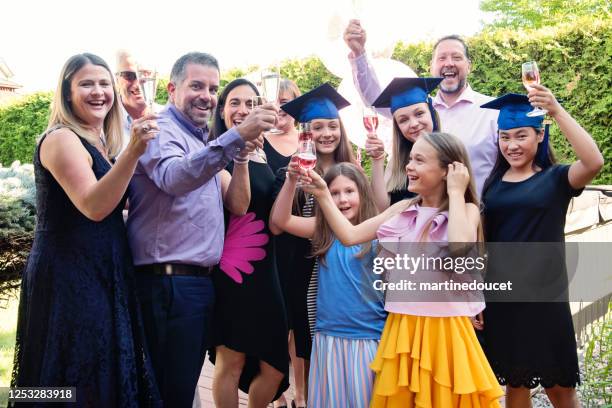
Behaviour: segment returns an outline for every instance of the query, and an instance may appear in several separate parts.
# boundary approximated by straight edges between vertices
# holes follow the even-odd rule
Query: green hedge
[[[14,104],[4,107],[0,109],[0,164],[9,165],[16,160],[28,163],[31,163],[36,143],[36,139],[45,129],[47,124],[49,112],[49,107],[52,97],[52,93],[38,93],[27,97]]]
[[[520,64],[527,60],[536,60],[540,68],[543,84],[551,88],[569,112],[593,135],[606,159],[606,165],[594,183],[599,184],[612,184],[612,134],[607,128],[612,121],[612,63],[612,19],[600,20],[590,17],[584,17],[572,23],[536,30],[500,30],[482,33],[467,39],[474,62],[470,82],[474,89],[487,95],[496,96],[509,92],[525,93],[520,76]],[[50,94],[36,94],[15,105],[0,109],[0,163],[9,164],[15,159],[30,163],[36,137],[45,127]],[[326,82],[337,86],[341,80],[328,71],[317,57],[310,57],[300,60],[286,60],[281,65],[281,75],[295,81],[304,92]],[[408,45],[400,42],[396,45],[393,58],[405,62],[420,75],[428,75],[433,43],[423,43]],[[560,161],[566,162],[574,160],[572,149],[553,124],[551,133],[552,141]],[[222,73],[221,86],[258,68],[252,66],[246,69],[233,69]],[[167,101],[166,79],[162,79],[158,88],[157,102],[163,104]]]
[[[563,100],[563,105],[568,111],[595,139],[605,158],[607,164],[593,183],[600,184],[612,184],[612,133],[609,129],[612,118],[612,19],[600,20],[586,17],[579,19],[576,23],[525,31],[503,30],[478,35],[467,39],[473,63],[472,73],[469,80],[474,89],[487,95],[498,96],[508,92],[525,93],[521,80],[521,63],[528,60],[537,60],[541,73],[542,84],[550,88],[557,97]],[[428,75],[433,43],[410,45],[398,43],[394,51],[393,58],[408,64],[420,75]],[[560,161],[567,162],[576,160],[571,147],[554,124],[551,128],[551,140]]]

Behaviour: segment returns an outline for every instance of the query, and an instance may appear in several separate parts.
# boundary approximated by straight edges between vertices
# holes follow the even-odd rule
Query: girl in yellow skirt
[[[437,408],[500,407],[498,400],[503,393],[475,335],[474,326],[480,328],[482,322],[476,317],[484,308],[482,297],[474,293],[449,297],[447,302],[433,301],[411,302],[397,301],[387,292],[385,308],[389,313],[376,356],[371,366],[376,374],[371,407],[433,407]],[[467,152],[461,141],[453,135],[439,133],[421,134],[414,144],[406,170],[409,190],[417,194],[415,198],[398,202],[377,216],[353,226],[336,207],[324,181],[311,170],[303,179],[304,189],[314,194],[324,215],[337,238],[346,246],[367,242],[378,237],[382,246],[399,247],[399,243],[426,242],[441,244],[477,242],[482,239],[479,209]],[[388,271],[390,280],[397,277],[398,269]],[[458,274],[453,274],[456,281],[461,279]]]

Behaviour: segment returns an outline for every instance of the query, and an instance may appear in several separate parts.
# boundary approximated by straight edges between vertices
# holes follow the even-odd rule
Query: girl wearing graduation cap
[[[427,95],[435,89],[443,78],[394,78],[373,103],[376,108],[390,108],[393,118],[392,159],[385,170],[383,169],[385,156],[383,143],[379,138],[369,136],[366,142],[366,150],[372,160],[372,186],[378,208],[382,211],[402,199],[414,197],[414,194],[408,191],[405,167],[408,162],[411,149],[417,138],[423,133],[429,133],[440,129],[439,117],[433,107],[431,98]]]
[[[602,155],[593,139],[563,108],[548,89],[540,85],[533,85],[528,95],[508,94],[481,106],[485,108],[498,109],[499,147],[497,162],[483,190],[485,236],[488,242],[502,242],[563,243],[566,214],[571,198],[579,195],[584,187],[597,175],[604,163]],[[506,407],[530,406],[530,389],[540,385],[544,387],[551,402],[555,407],[578,407],[575,388],[580,381],[574,330],[568,302],[536,301],[526,303],[488,303],[484,315],[487,356],[500,382],[506,385]],[[526,114],[533,109],[532,105],[537,105],[547,110],[573,148],[578,160],[570,165],[555,164],[548,138],[548,126],[542,127],[543,117],[530,117]],[[565,261],[562,256],[557,256],[541,268],[525,266],[537,275],[557,273],[562,281],[566,281]],[[530,288],[543,296],[543,287]],[[530,256],[526,263],[537,262],[537,256]],[[488,274],[496,273],[496,269],[489,268]],[[525,271],[515,270],[516,275]],[[506,251],[514,249],[510,245]]]
[[[310,122],[312,137],[316,147],[317,161],[314,171],[322,175],[336,163],[356,163],[348,137],[339,115],[339,110],[350,104],[330,85],[326,83],[304,94],[281,106],[282,110],[301,123]],[[309,360],[312,346],[312,330],[315,324],[317,276],[318,266],[313,258],[310,240],[296,237],[294,252],[276,253],[281,263],[293,265],[289,299],[292,310],[292,326],[297,356]],[[293,213],[305,217],[314,216],[314,198],[298,187],[293,203]],[[271,220],[270,229],[276,235],[284,231]],[[283,177],[277,177],[279,188],[289,181]],[[305,378],[308,378],[308,361],[305,362]],[[298,408],[302,401],[296,401]]]
[[[483,310],[482,294],[464,291],[452,298],[444,297],[421,298],[422,302],[414,301],[414,292],[405,292],[402,298],[392,297],[387,290],[385,304],[388,315],[377,352],[371,366],[376,374],[370,407],[432,407],[436,408],[463,407],[500,407],[498,400],[503,394],[476,336],[471,318]],[[418,248],[440,248],[445,252],[455,243],[474,243],[483,239],[477,196],[468,154],[462,142],[453,135],[441,133],[427,133],[419,136],[412,147],[406,173],[410,181],[407,188],[418,196],[397,202],[380,214],[358,224],[349,222],[337,207],[325,181],[312,171],[303,177],[304,188],[314,194],[327,223],[341,244],[348,247],[378,239],[383,251],[378,257],[387,260],[406,254],[406,244],[417,243]],[[389,265],[387,282],[401,282],[402,269],[398,266]],[[441,275],[431,271],[421,270],[424,279],[437,279]]]

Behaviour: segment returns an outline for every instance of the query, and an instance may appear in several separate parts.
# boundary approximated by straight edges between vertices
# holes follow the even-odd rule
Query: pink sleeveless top
[[[448,257],[448,212],[437,213],[438,208],[422,207],[417,204],[410,207],[382,224],[377,231],[379,242],[383,250],[378,256],[391,258],[402,257],[406,254],[413,258],[419,257],[432,259]],[[447,291],[443,290],[386,290],[385,310],[389,312],[419,316],[443,317],[456,316],[475,316],[485,308],[482,291],[470,290]],[[413,268],[413,273],[406,272],[405,265],[398,268],[397,264],[391,269],[387,269],[387,282],[413,281],[419,289],[421,284],[437,284],[451,280],[457,283],[469,283],[475,280],[481,282],[482,278],[477,274],[422,270]],[[433,216],[433,221],[424,243],[421,235]]]

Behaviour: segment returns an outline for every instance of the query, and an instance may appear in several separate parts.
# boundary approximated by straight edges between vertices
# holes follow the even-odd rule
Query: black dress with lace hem
[[[580,383],[580,379],[575,337],[569,302],[487,302],[484,312],[484,327],[485,353],[501,385],[534,388],[540,384],[546,388],[554,386],[573,387]],[[483,196],[485,236],[488,242],[507,243],[563,243],[566,212],[571,198],[580,194],[582,190],[576,190],[571,187],[568,180],[569,165],[554,165],[520,182],[507,182],[499,178],[494,180]],[[552,273],[566,276],[565,259],[559,258],[545,268],[532,271],[540,276]],[[497,270],[489,268],[487,275],[494,276]],[[495,262],[513,262],[507,259],[500,259]],[[521,270],[521,276],[526,276],[525,271]]]

